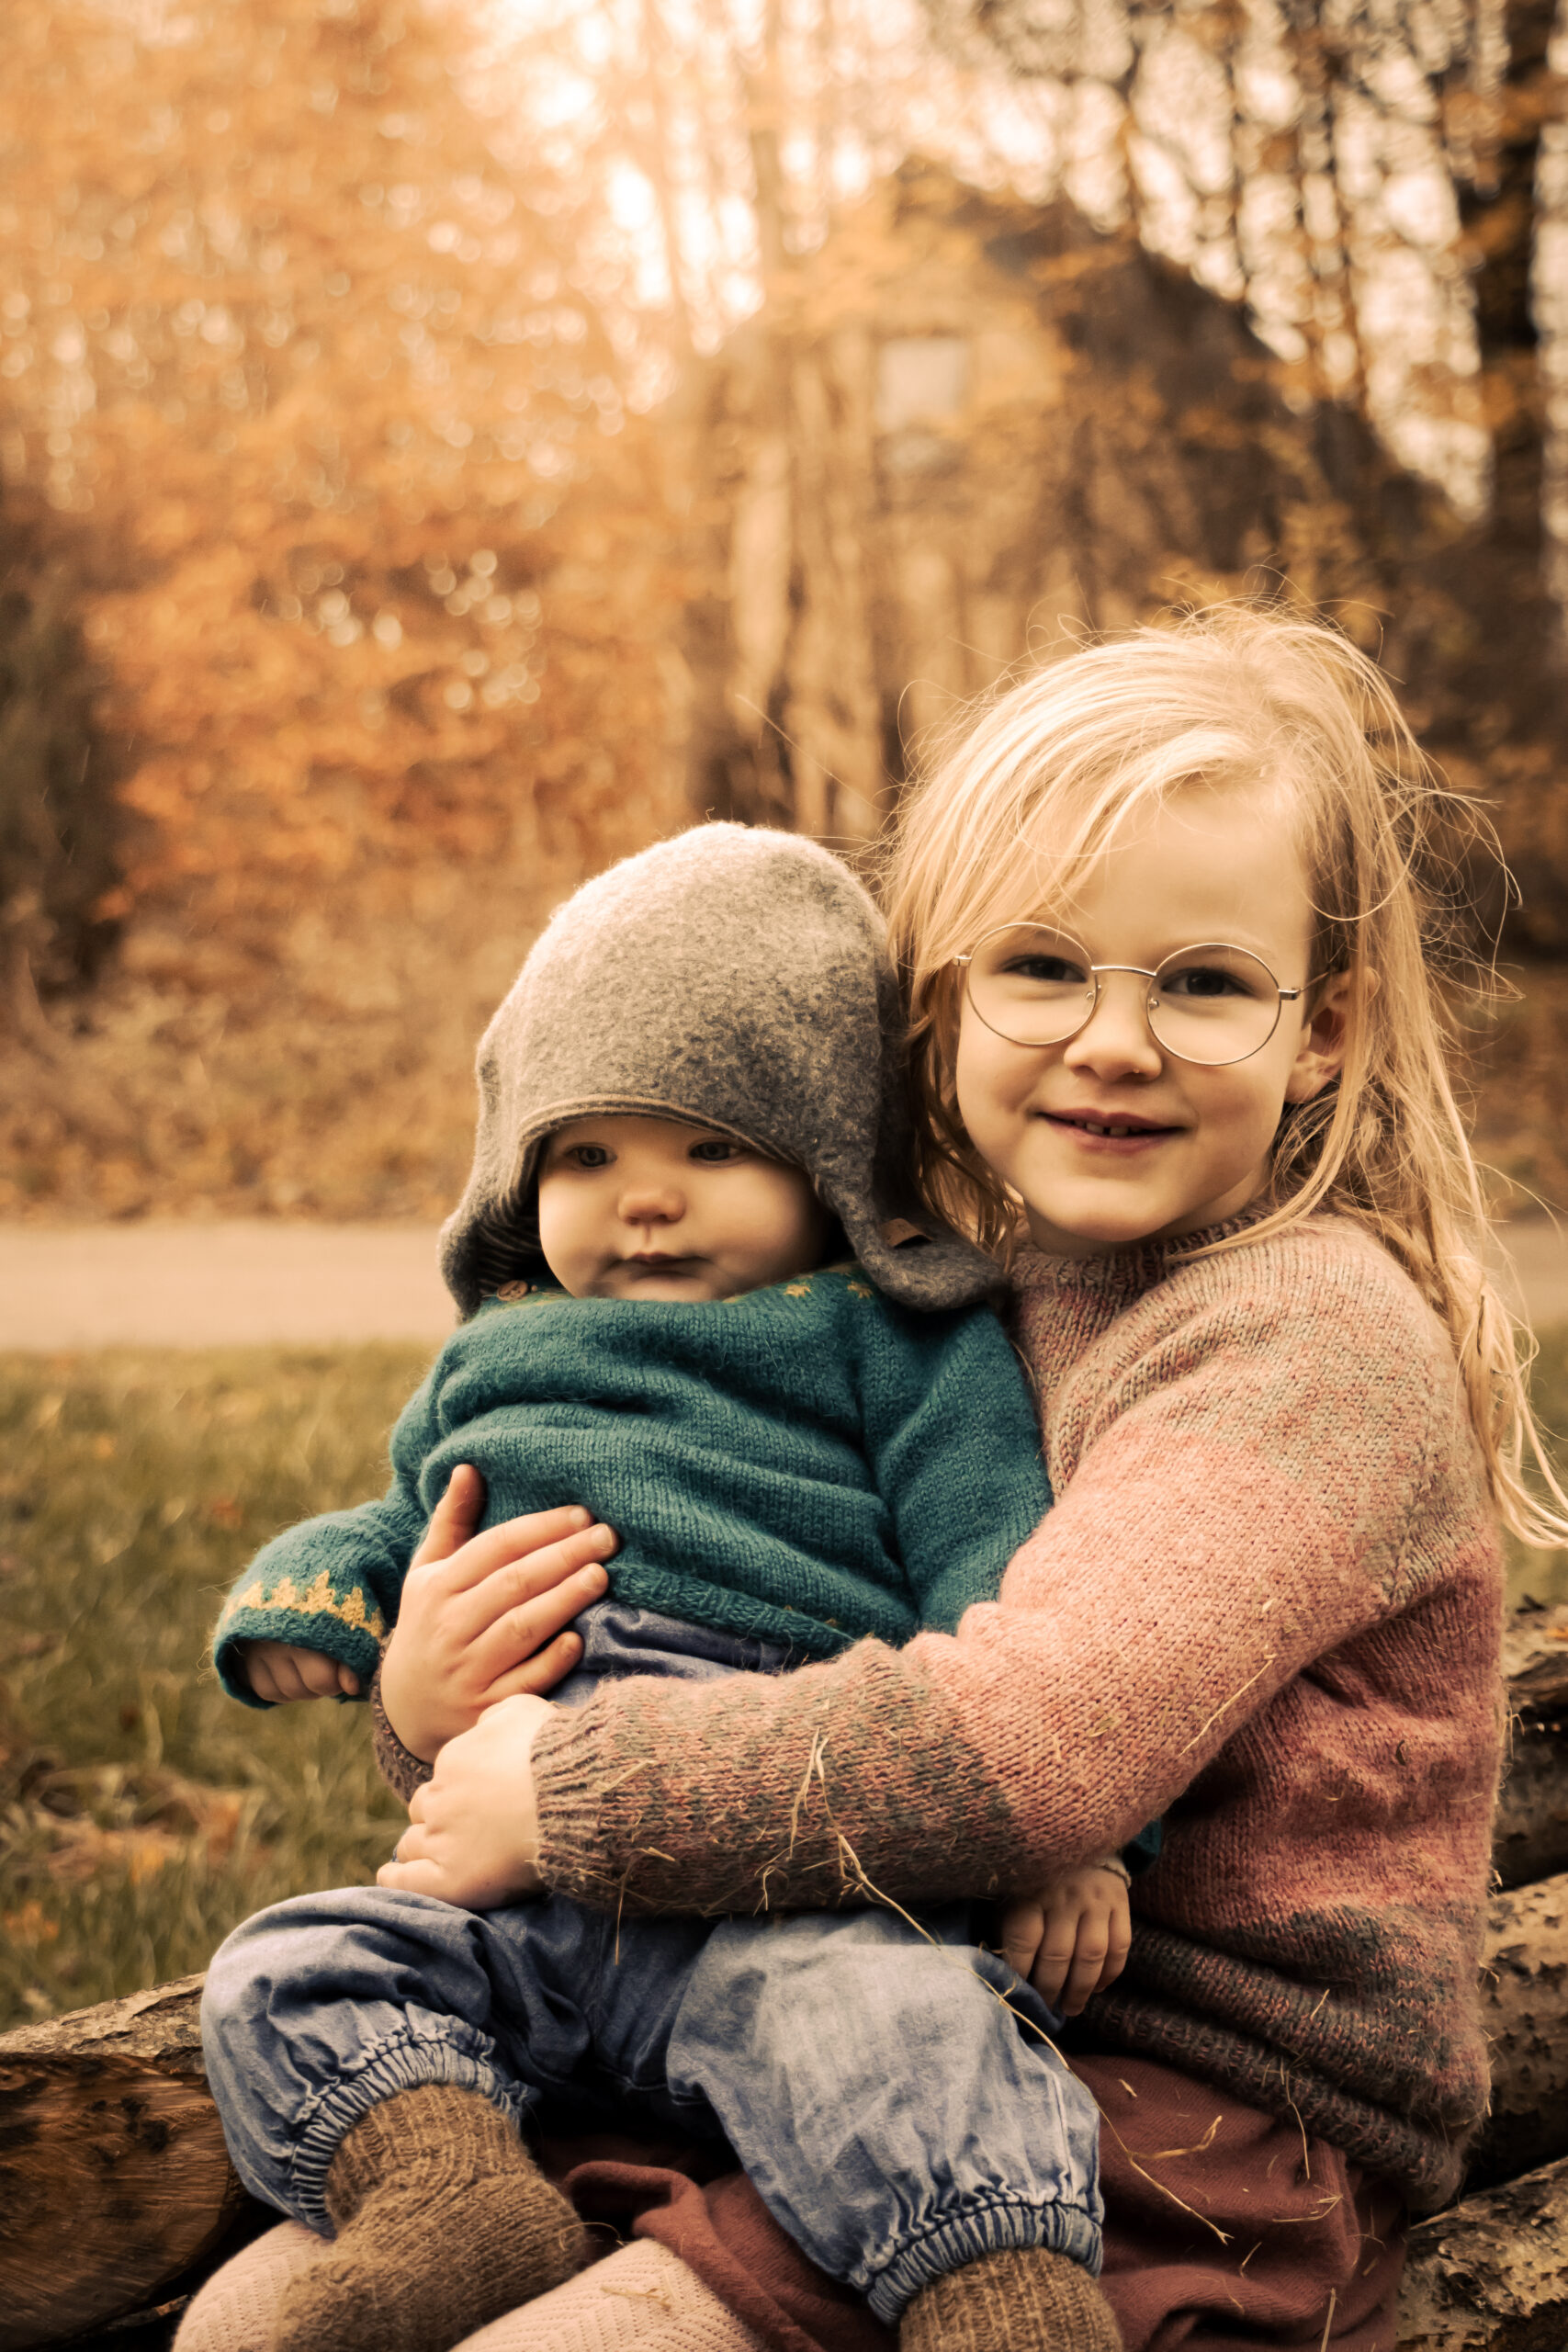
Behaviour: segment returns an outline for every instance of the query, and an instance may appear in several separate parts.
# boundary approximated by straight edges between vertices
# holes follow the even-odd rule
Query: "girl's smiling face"
[[[1021,1196],[1036,1247],[1074,1257],[1196,1231],[1240,1212],[1269,1181],[1270,1147],[1285,1104],[1311,1099],[1330,1080],[1345,1056],[1344,979],[1282,1004],[1273,1036],[1247,1059],[1215,1068],[1177,1058],[1152,1036],[1145,1012],[1149,982],[1133,971],[1105,971],[1092,1018],[1074,1036],[1050,1046],[1021,1046],[993,1034],[964,998],[954,1076],[959,1111],[972,1143],[998,1177]],[[995,921],[1046,922],[1080,941],[1095,965],[1154,968],[1175,950],[1223,942],[1252,952],[1287,989],[1307,984],[1314,922],[1300,854],[1281,796],[1271,791],[1216,786],[1180,791],[1099,855],[1067,903],[1007,905]]]

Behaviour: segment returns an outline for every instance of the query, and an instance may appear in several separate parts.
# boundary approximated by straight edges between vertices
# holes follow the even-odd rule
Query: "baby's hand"
[[[301,1646],[267,1640],[248,1640],[236,1644],[254,1695],[262,1701],[276,1704],[329,1696],[357,1696],[361,1685],[355,1670],[323,1654]]]
[[[1092,1994],[1107,1988],[1122,1971],[1132,1939],[1126,1875],[1118,1868],[1088,1864],[1064,1877],[1039,1898],[1012,1900],[1004,1910],[1001,1933],[1002,1954],[1020,1975],[1026,1977],[1050,2006],[1068,2016],[1077,2016]]]
[[[570,1621],[608,1589],[604,1561],[616,1548],[614,1534],[578,1508],[526,1515],[476,1534],[485,1504],[484,1481],[470,1464],[456,1468],[404,1581],[397,1624],[380,1664],[380,1697],[389,1723],[403,1747],[426,1762],[434,1760],[445,1744],[474,1727],[486,1709],[513,1696],[539,1695],[554,1687],[579,1662],[583,1644]]]
[[[485,1711],[473,1727],[445,1742],[435,1760],[432,1780],[415,1792],[410,1805],[410,1826],[399,1841],[394,1859],[378,1871],[378,1884],[434,1896],[468,1910],[489,1910],[517,1902],[542,1891],[537,1864],[539,1835],[531,1762],[532,1744],[556,1710],[538,1696],[509,1696]]]

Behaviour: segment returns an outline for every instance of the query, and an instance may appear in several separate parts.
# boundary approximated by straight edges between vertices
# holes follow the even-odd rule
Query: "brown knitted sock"
[[[339,2233],[288,2291],[277,2312],[270,2352],[444,2352],[511,2309],[571,2277],[587,2255],[586,2232],[568,2200],[544,2179],[511,2123],[477,2090],[431,2084],[399,2094],[369,2110],[344,2138],[330,2166],[324,2201]]]
[[[1122,2338],[1114,2316],[1087,2269],[1066,2256],[1043,2247],[993,2251],[922,2288],[905,2311],[899,2327],[899,2352],[1122,2352]]]

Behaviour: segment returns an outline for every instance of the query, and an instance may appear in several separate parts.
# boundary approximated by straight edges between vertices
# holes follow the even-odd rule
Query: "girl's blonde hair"
[[[1449,1327],[1494,1496],[1506,1523],[1529,1543],[1568,1542],[1568,1499],[1544,1459],[1523,1380],[1534,1346],[1485,1275],[1486,1210],[1450,1073],[1453,1020],[1444,993],[1475,959],[1464,890],[1470,859],[1496,854],[1485,820],[1435,779],[1379,669],[1330,625],[1282,607],[1238,604],[1086,646],[1004,688],[948,728],[904,806],[886,859],[884,900],[909,995],[924,1191],[948,1218],[1004,1257],[1018,1234],[1018,1208],[966,1137],[953,1086],[963,977],[955,963],[989,928],[1059,902],[1128,822],[1185,787],[1272,787],[1297,832],[1316,917],[1308,1006],[1327,978],[1347,974],[1348,1052],[1337,1082],[1281,1117],[1265,1217],[1215,1251],[1285,1228],[1318,1208],[1352,1216],[1389,1248]],[[1524,1481],[1527,1451],[1551,1499],[1544,1501]]]

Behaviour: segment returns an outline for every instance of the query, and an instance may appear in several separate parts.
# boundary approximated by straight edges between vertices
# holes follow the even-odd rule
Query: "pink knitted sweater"
[[[998,1601],[971,1608],[955,1637],[925,1633],[897,1653],[874,1642],[778,1679],[620,1683],[549,1724],[535,1747],[545,1872],[551,1886],[601,1907],[682,1912],[829,1906],[877,1890],[901,1903],[1027,1889],[1167,1816],[1163,1858],[1134,1885],[1135,1940],[1124,1976],[1089,2013],[1107,2043],[1162,2059],[1328,2139],[1424,2208],[1450,2194],[1488,2086],[1475,1984],[1503,1724],[1500,1548],[1447,1333],[1387,1253],[1354,1223],[1323,1216],[1196,1264],[1158,1245],[1077,1263],[1027,1254],[1016,1269],[1017,1335],[1036,1379],[1056,1506],[1010,1565]]]

